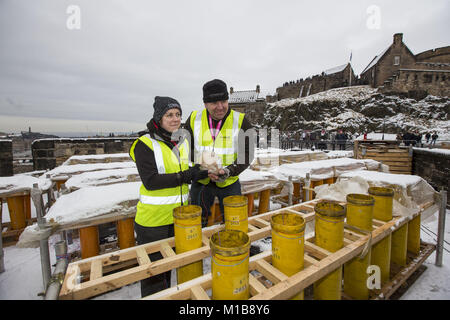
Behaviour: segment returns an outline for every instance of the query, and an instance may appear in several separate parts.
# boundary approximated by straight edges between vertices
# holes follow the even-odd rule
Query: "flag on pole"
[[[352,51],[350,57],[349,61],[351,62],[352,60]]]

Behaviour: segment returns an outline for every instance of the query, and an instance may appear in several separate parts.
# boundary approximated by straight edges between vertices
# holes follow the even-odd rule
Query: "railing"
[[[280,139],[280,148],[284,150],[296,149],[305,150],[311,149],[318,150],[344,150],[349,151],[353,150],[354,142],[353,140],[348,140],[344,141],[340,140],[307,140],[285,139]],[[430,148],[430,149],[442,147],[442,146],[446,145],[450,146],[450,140],[443,140],[431,141],[431,139],[427,142],[423,137],[421,141],[413,140],[398,140],[400,145],[416,147],[421,148]],[[363,142],[372,140],[360,140]]]
[[[287,139],[280,141],[280,145],[281,149],[285,150],[294,149],[306,150],[310,149],[319,150],[340,150],[353,151],[353,141],[349,140],[344,141],[332,140],[303,140]]]

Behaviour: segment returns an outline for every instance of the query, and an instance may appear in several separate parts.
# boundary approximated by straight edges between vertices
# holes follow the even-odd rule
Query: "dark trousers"
[[[135,222],[134,227],[136,233],[138,245],[140,245],[164,239],[169,238],[174,236],[174,228],[173,224],[163,226],[155,227],[145,227],[140,225]],[[167,271],[167,272],[153,276],[149,278],[140,281],[141,285],[141,296],[145,297],[170,287],[171,279],[171,271]],[[160,252],[156,252],[149,255],[149,257],[152,262],[162,259],[163,257]]]
[[[224,188],[220,188],[215,185],[216,184],[211,182],[206,186],[197,182],[192,183],[190,193],[191,203],[200,206],[202,209],[202,227],[207,227],[208,217],[212,214],[210,209],[214,201],[215,197],[217,196],[219,200],[219,204],[222,215],[224,212],[223,199],[228,196],[235,195],[241,195],[241,185],[238,179],[236,182],[231,185]]]

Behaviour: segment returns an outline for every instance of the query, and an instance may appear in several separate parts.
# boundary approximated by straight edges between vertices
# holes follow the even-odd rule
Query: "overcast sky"
[[[37,132],[130,132],[145,128],[145,124],[153,115],[153,103],[155,95],[166,95],[177,99],[183,107],[183,121],[193,110],[203,108],[202,87],[205,82],[218,77],[236,90],[251,90],[259,84],[264,94],[272,93],[285,82],[318,74],[327,69],[347,63],[352,51],[352,65],[356,74],[360,73],[374,57],[390,45],[394,33],[404,33],[403,40],[414,54],[430,49],[450,45],[450,0],[418,1],[411,0],[379,1],[346,0],[336,1],[290,1],[284,0],[232,1],[196,0],[186,1],[50,0],[0,0],[0,132],[19,132],[30,127]]]

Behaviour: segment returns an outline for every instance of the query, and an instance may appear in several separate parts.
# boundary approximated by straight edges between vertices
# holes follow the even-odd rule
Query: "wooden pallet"
[[[412,276],[414,272],[418,270],[429,256],[435,251],[436,245],[428,243],[421,242],[421,246],[419,254],[415,255],[410,252],[407,253],[407,264],[403,267],[398,266],[391,262],[391,268],[390,281],[382,286],[381,290],[373,290],[370,295],[370,299],[375,300],[386,300],[390,298],[401,286],[405,284],[408,279]]]
[[[354,158],[359,159],[371,159],[382,162],[383,164],[388,165],[391,173],[404,174],[412,174],[412,155],[408,147],[400,147],[399,145],[400,141],[369,141],[355,141],[354,150]]]
[[[209,238],[213,233],[224,228],[223,224],[203,230],[203,247],[180,254],[173,252],[174,238],[166,239],[83,260],[69,264],[60,294],[60,299],[86,299],[121,287],[146,278],[210,257]],[[344,248],[334,253],[330,253],[314,244],[314,238],[305,239],[305,269],[291,277],[287,277],[271,265],[271,250],[263,252],[250,258],[250,289],[251,299],[288,299],[297,293],[361,253],[368,244],[369,235],[359,235],[346,227],[344,235]],[[314,206],[321,200],[314,200],[305,203],[255,216],[249,218],[249,236],[251,242],[264,238],[271,235],[270,219],[272,215],[286,210],[300,214],[308,221],[312,221],[314,217]],[[145,299],[209,299],[208,291],[212,286],[210,273],[147,297]],[[389,222],[385,222],[374,220],[374,230],[372,234],[372,245],[381,240],[406,223],[407,219],[397,217]],[[154,262],[150,261],[148,254],[158,251],[161,252],[164,258]],[[268,288],[267,283],[272,284]]]

